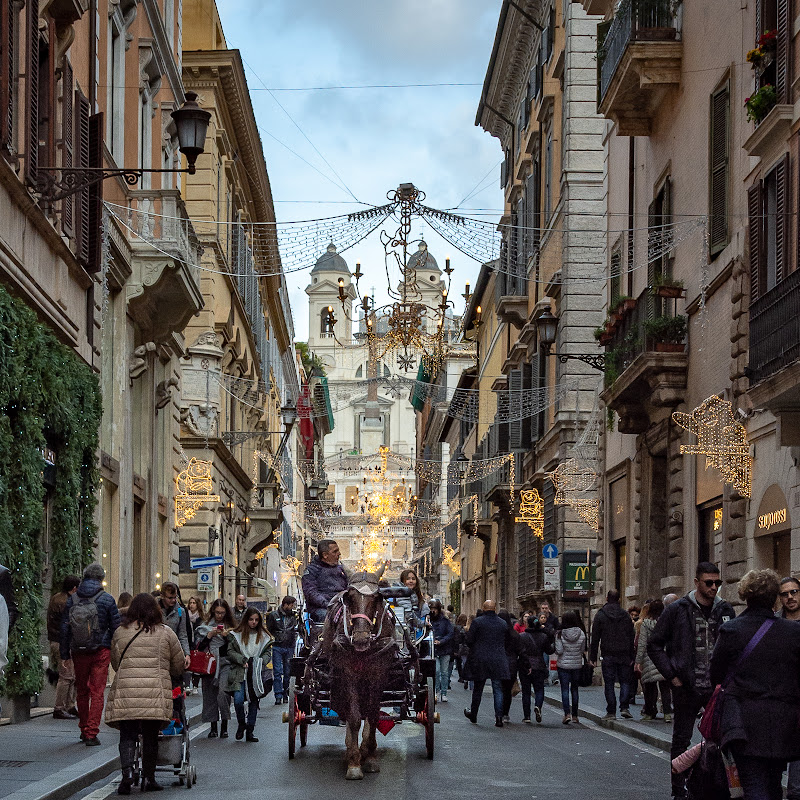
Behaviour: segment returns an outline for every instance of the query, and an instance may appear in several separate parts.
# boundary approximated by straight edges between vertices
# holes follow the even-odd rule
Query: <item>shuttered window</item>
[[[787,276],[789,269],[789,221],[791,217],[791,206],[789,173],[790,165],[789,154],[785,155],[777,166],[761,180],[752,185],[748,191],[748,206],[749,226],[748,239],[750,254],[751,302],[772,289]]]
[[[654,201],[650,204],[648,212],[648,285],[652,287],[658,279],[671,277],[671,253],[665,249],[665,244],[672,221],[671,213],[672,209],[672,190],[671,181],[668,177],[664,182]],[[648,303],[647,317],[662,316],[664,300],[660,298],[655,298],[653,303]]]
[[[523,427],[522,422],[521,411],[523,407],[523,399],[522,395],[523,385],[523,373],[522,369],[511,369],[508,374],[509,398],[509,415],[511,418],[508,424],[509,430],[509,446],[512,451],[523,449],[524,446],[522,434]]]
[[[790,39],[789,0],[777,0],[776,7],[777,46],[775,64],[776,71],[775,80],[775,85],[778,103],[789,103],[789,55]]]
[[[718,254],[727,246],[729,239],[728,214],[729,196],[730,111],[730,87],[727,83],[711,95],[710,106],[709,159],[709,178],[710,252],[711,256]]]
[[[89,167],[90,154],[89,149],[89,102],[79,89],[75,93],[75,102],[74,111],[75,119],[74,138],[76,167],[83,169]],[[76,194],[76,227],[77,253],[78,259],[84,266],[88,266],[90,241],[89,228],[89,191],[87,187]]]
[[[617,300],[622,294],[621,282],[622,264],[621,244],[617,244],[614,248],[611,254],[609,269],[610,287],[610,306],[613,307]]]
[[[26,86],[25,105],[25,144],[24,151],[25,157],[24,176],[27,183],[32,186],[36,186],[38,175],[39,132],[39,46],[40,36],[38,28],[39,8],[39,0],[27,0],[25,11],[26,43],[25,68],[25,82]]]
[[[9,154],[14,152],[14,117],[16,78],[15,62],[16,52],[17,3],[12,0],[0,0],[0,143],[4,151]]]
[[[63,60],[62,75],[62,94],[61,134],[62,164],[65,168],[73,167],[74,142],[73,81],[73,71],[69,59],[65,56]],[[62,200],[62,230],[69,237],[74,236],[74,197],[70,195]]]

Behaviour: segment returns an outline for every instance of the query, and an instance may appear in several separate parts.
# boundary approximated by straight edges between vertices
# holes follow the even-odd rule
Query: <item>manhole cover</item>
[[[7,768],[22,767],[33,762],[30,761],[6,760],[0,760],[0,768]]]

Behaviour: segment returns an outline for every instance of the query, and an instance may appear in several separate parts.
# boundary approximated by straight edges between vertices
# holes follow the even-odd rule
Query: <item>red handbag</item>
[[[203,676],[215,675],[217,665],[215,657],[209,651],[192,650],[190,653],[190,662],[188,671],[196,675]]]

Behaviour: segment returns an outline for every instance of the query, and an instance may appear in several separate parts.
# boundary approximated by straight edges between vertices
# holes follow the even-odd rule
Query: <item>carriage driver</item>
[[[344,568],[339,562],[341,554],[338,544],[334,540],[324,539],[318,542],[318,555],[312,559],[302,577],[302,587],[309,616],[312,623],[322,626],[325,620],[328,604],[333,597],[348,588],[348,578]]]

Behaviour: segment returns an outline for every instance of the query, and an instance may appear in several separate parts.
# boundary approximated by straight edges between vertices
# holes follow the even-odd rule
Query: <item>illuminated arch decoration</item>
[[[706,455],[706,470],[710,465],[721,473],[723,481],[730,484],[743,497],[751,497],[752,461],[745,427],[734,418],[731,403],[714,394],[705,400],[690,413],[673,412],[672,417],[676,424],[693,434],[697,437],[697,444],[680,445],[681,454]]]
[[[212,493],[213,486],[211,474],[212,462],[191,457],[186,469],[176,475],[175,514],[175,527],[181,527],[194,517],[201,506],[205,504],[220,501],[220,496]]]
[[[531,529],[534,536],[540,539],[544,539],[544,502],[536,488],[529,490],[522,490],[520,494],[520,502],[519,515],[515,517],[515,522],[525,522]]]

